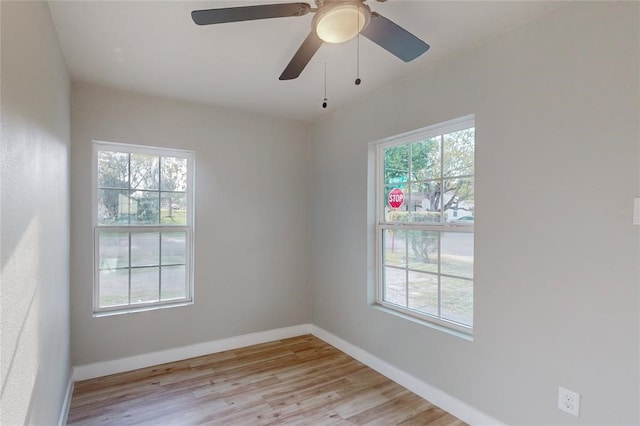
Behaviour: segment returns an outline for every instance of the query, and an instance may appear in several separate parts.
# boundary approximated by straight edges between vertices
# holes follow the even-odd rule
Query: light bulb
[[[354,3],[340,4],[318,12],[313,22],[313,26],[319,38],[325,42],[330,43],[343,43],[355,37],[368,23],[370,16],[370,11],[368,7],[359,2]]]

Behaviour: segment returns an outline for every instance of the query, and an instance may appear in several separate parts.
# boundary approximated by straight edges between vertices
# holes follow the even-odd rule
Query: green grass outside
[[[438,268],[435,258],[431,263],[426,263],[412,256],[409,248],[408,265],[409,269],[433,273],[431,274],[409,271],[409,308],[437,316],[438,298],[437,272]],[[473,281],[459,279],[442,276],[440,288],[441,306],[441,314],[443,318],[469,324],[473,322]],[[473,268],[473,262],[464,257],[447,255],[443,254],[441,258],[441,271],[446,274],[472,278]],[[406,307],[405,280],[394,282],[387,278],[385,299],[389,301]],[[406,258],[403,248],[392,251],[388,248],[385,252],[385,264],[404,267]]]
[[[161,209],[160,218],[161,224],[187,225],[186,210],[181,210],[173,209],[170,213],[169,209]]]

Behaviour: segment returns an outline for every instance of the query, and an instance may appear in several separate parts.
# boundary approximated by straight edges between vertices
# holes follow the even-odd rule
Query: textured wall
[[[15,2],[1,1],[1,91],[2,123],[0,161],[0,255],[1,261],[0,290],[0,359],[2,392],[0,424],[57,424],[70,373],[69,350],[69,204],[70,85],[64,61],[46,2]]]
[[[314,126],[311,133],[311,278],[312,322],[405,371],[508,424],[638,424],[639,322],[638,230],[631,223],[633,197],[638,195],[639,150],[639,4],[635,2],[575,2],[492,40],[468,53],[435,65],[416,76],[367,97]],[[475,334],[473,342],[406,320],[371,306],[374,284],[372,196],[368,183],[370,142],[472,113],[476,113]],[[576,419],[556,409],[558,385],[583,394],[581,419]],[[337,194],[349,194],[349,205],[334,202]]]
[[[213,107],[146,96],[75,83],[72,92],[72,208],[71,281],[72,361],[75,366],[110,360],[250,333],[306,323],[309,319],[308,283],[308,139],[306,127],[300,123],[240,113]],[[190,306],[99,318],[92,318],[93,235],[91,217],[91,140],[98,140],[195,150],[195,304]]]

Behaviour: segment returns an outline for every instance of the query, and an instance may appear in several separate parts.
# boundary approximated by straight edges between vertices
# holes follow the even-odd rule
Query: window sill
[[[422,319],[403,313],[382,305],[376,302],[376,303],[371,304],[371,307],[379,311],[404,319],[445,333],[468,341],[473,341],[474,339],[472,329],[467,332],[451,328],[437,323]]]
[[[167,309],[187,306],[195,304],[193,301],[180,301],[180,302],[168,304],[147,306],[137,307],[129,307],[129,308],[110,311],[101,311],[93,312],[92,317],[97,318],[111,316],[144,312]]]

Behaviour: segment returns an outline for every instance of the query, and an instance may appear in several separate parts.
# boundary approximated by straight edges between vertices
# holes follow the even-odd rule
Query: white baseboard
[[[73,368],[73,380],[79,381],[133,370],[186,359],[209,354],[273,341],[307,334],[311,333],[311,324],[303,324],[294,326],[260,332],[253,333],[207,342],[130,357],[78,366]]]
[[[471,425],[505,425],[493,418],[435,387],[424,382],[352,344],[312,324],[299,325],[238,336],[130,357],[109,361],[78,366],[74,367],[60,417],[60,425],[66,424],[67,417],[74,381],[84,380],[114,374],[214,353],[307,334],[312,334],[342,351],[413,392]]]
[[[74,387],[73,371],[69,376],[66,391],[65,398],[64,398],[59,417],[58,426],[65,426],[67,423],[68,415]]]
[[[505,424],[493,418],[435,387],[428,384],[401,370],[358,347],[312,324],[311,334],[328,343],[416,394],[457,417],[470,425],[503,425]]]

